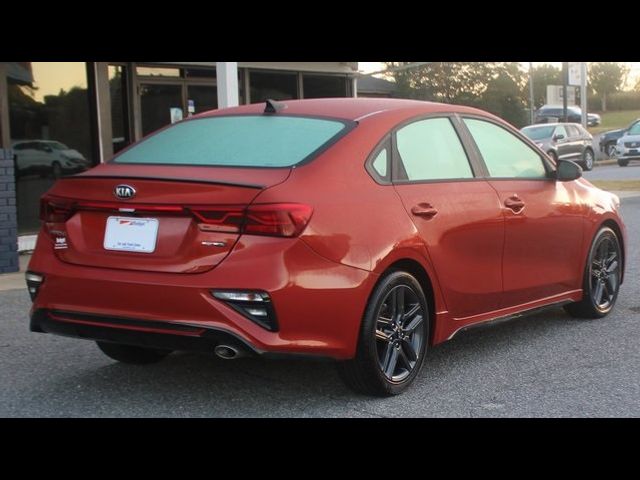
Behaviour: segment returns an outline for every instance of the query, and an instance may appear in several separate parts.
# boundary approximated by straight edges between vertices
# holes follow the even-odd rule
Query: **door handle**
[[[436,216],[438,212],[431,204],[427,203],[420,203],[412,207],[411,211],[413,215],[421,217],[428,219],[432,218]]]
[[[506,199],[504,202],[504,205],[515,213],[519,213],[525,208],[525,204],[518,196],[514,194]]]

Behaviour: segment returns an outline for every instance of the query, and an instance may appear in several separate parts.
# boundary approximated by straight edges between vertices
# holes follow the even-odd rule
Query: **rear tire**
[[[149,348],[97,341],[97,345],[104,354],[113,359],[122,363],[141,365],[156,363],[162,360],[172,352],[169,350],[153,349]]]
[[[612,228],[604,227],[597,232],[592,243],[584,272],[583,287],[583,297],[581,301],[566,305],[563,309],[572,316],[579,318],[601,318],[610,313],[614,306],[618,295],[621,279],[622,253],[618,237]]]
[[[339,374],[348,387],[365,395],[386,396],[397,395],[406,389],[413,381],[418,374],[423,364],[429,339],[429,312],[426,298],[418,281],[409,273],[402,271],[392,271],[378,283],[369,300],[361,326],[355,359],[338,363]]]

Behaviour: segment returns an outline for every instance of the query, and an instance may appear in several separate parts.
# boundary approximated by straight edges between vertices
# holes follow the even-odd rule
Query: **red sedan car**
[[[405,100],[349,98],[276,102],[208,112],[163,129],[88,172],[59,180],[41,200],[42,227],[26,278],[33,302],[31,330],[94,340],[108,356],[128,364],[157,362],[174,350],[206,351],[228,359],[244,355],[322,357],[336,359],[346,384],[361,392],[381,395],[398,394],[417,377],[429,346],[448,340],[464,328],[561,304],[571,316],[590,318],[606,316],[613,308],[623,279],[626,231],[619,212],[619,199],[581,179],[581,168],[569,161],[555,163],[515,129],[493,115],[468,107]]]

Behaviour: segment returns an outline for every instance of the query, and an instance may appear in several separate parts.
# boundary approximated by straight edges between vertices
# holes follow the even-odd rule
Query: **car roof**
[[[360,121],[366,118],[389,116],[409,118],[420,114],[441,113],[465,113],[478,114],[493,118],[498,118],[488,113],[471,107],[433,102],[403,99],[377,98],[325,98],[321,99],[287,100],[277,102],[285,105],[285,109],[281,113],[287,115],[303,115],[324,117],[355,121]],[[260,103],[205,112],[196,116],[200,118],[214,116],[263,113],[266,103]]]

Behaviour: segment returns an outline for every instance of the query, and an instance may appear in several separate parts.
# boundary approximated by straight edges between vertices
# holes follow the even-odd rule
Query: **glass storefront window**
[[[115,154],[130,144],[130,137],[128,113],[127,80],[127,72],[125,66],[115,65],[109,65],[108,71],[110,94],[113,152]]]
[[[86,62],[16,62],[11,65],[7,78],[11,143],[14,150],[18,223],[18,235],[36,233],[39,228],[39,197],[50,188],[57,178],[89,169],[94,163],[94,147],[92,138]]]
[[[299,99],[297,74],[293,73],[284,73],[266,72],[250,71],[249,77],[250,87],[250,95],[251,103],[258,103],[266,101],[267,99],[280,100]]]
[[[180,69],[176,68],[145,67],[137,67],[136,70],[138,76],[168,77],[180,77]]]
[[[140,91],[141,110],[142,124],[142,129],[143,137],[175,121],[177,117],[172,117],[175,112],[179,111],[182,118],[186,117],[183,104],[182,89],[182,84],[140,84]]]
[[[348,93],[348,88],[347,77],[334,75],[311,75],[303,74],[303,86],[304,98],[317,98],[340,97],[345,97]]]

